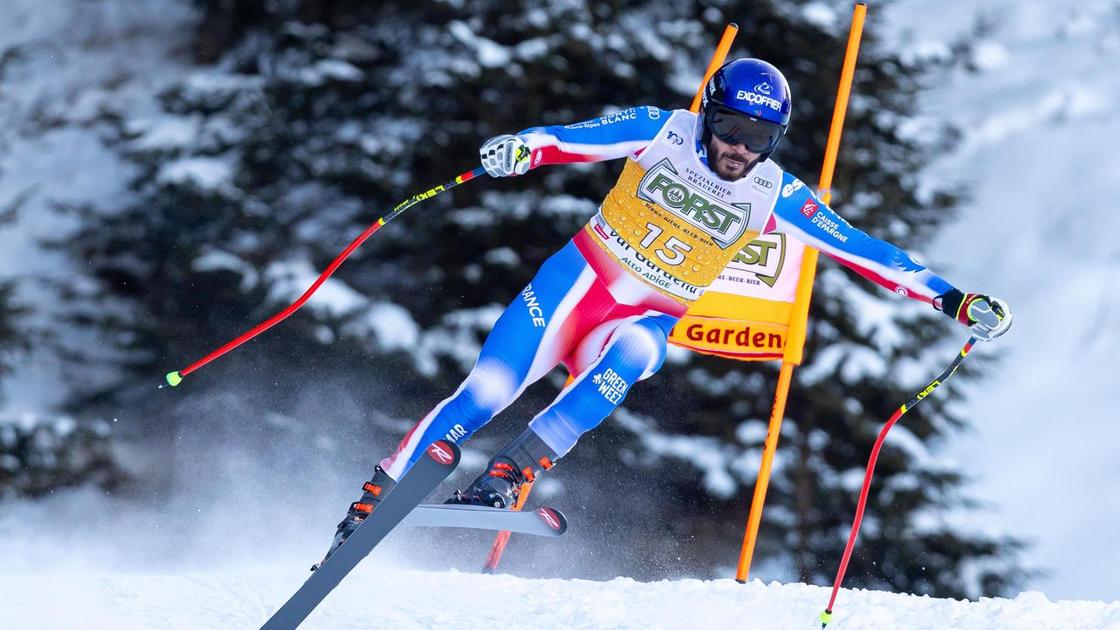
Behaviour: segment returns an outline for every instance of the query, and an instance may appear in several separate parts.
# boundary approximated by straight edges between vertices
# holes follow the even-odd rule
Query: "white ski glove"
[[[530,171],[531,151],[526,143],[518,136],[506,134],[494,137],[486,141],[480,148],[481,163],[491,177],[502,177],[522,175]]]
[[[970,293],[964,294],[954,288],[935,299],[935,308],[942,310],[945,314],[970,327],[974,335],[980,340],[989,341],[1005,333],[1011,325],[1013,316],[1009,305],[1003,300],[982,294]]]

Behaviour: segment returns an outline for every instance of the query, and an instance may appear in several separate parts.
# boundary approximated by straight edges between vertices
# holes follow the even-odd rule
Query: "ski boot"
[[[363,484],[363,493],[359,501],[352,503],[345,517],[338,525],[332,544],[323,560],[311,567],[311,571],[315,571],[331,556],[362,523],[382,499],[397,483],[378,465],[371,480]]]
[[[494,456],[487,466],[487,470],[464,490],[458,491],[444,503],[475,505],[509,509],[515,505],[520,489],[524,483],[533,481],[538,473],[551,468],[557,456],[553,450],[530,429],[526,429],[520,436]]]

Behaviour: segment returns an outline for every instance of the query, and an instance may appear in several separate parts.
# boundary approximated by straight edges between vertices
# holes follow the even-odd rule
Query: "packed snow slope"
[[[832,628],[1064,628],[1088,630],[1120,627],[1120,582],[1114,578],[1120,555],[1114,536],[1120,505],[1115,449],[1120,433],[1108,395],[1120,382],[1115,356],[1120,349],[1120,311],[1116,301],[1120,251],[1112,217],[1120,191],[1120,154],[1114,148],[1120,133],[1120,75],[1114,68],[1120,49],[1117,0],[1059,4],[1035,0],[970,0],[946,5],[932,0],[903,0],[872,8],[870,20],[888,20],[897,42],[911,54],[945,59],[946,68],[921,105],[931,120],[954,122],[963,130],[960,147],[932,166],[931,178],[956,182],[969,198],[955,223],[928,252],[933,266],[966,290],[989,291],[1010,301],[1017,321],[1007,337],[978,351],[1000,353],[1003,360],[966,403],[978,431],[948,449],[981,480],[973,493],[1001,507],[989,520],[975,524],[1033,538],[1032,561],[1056,572],[1029,585],[1056,598],[1098,598],[1113,602],[1050,601],[1038,592],[972,603],[863,591],[841,593]],[[73,497],[57,497],[36,520],[7,504],[0,516],[0,559],[0,615],[0,628],[256,628],[296,589],[331,532],[320,531],[329,518],[309,510],[306,544],[311,553],[277,553],[279,565],[199,566],[250,545],[231,544],[210,527],[189,541],[181,527],[188,520],[239,522],[245,530],[258,526],[232,502],[199,518],[192,510],[140,519],[104,503],[102,518],[140,522],[151,537],[174,538],[152,545],[117,526],[112,535],[81,512],[64,510]],[[37,238],[56,231],[48,200],[98,202],[124,195],[126,172],[85,123],[97,111],[154,112],[159,85],[182,70],[171,51],[182,39],[187,17],[164,2],[48,3],[8,0],[0,34],[31,46],[20,92],[7,95],[1,113],[0,200],[30,195],[15,224],[0,232],[0,268],[5,275],[43,270],[59,261],[32,248]],[[539,580],[386,567],[376,552],[308,621],[306,628],[709,628],[815,628],[829,589],[810,586],[687,580],[666,582]],[[47,405],[58,395],[47,364],[38,363],[7,381],[8,405],[16,410]],[[57,125],[41,136],[14,133],[44,102]],[[146,558],[194,558],[194,565],[146,566],[123,562],[118,545]],[[976,39],[977,16],[987,19],[965,65],[949,62],[958,41]],[[64,557],[81,554],[86,565],[75,569]],[[847,29],[847,15],[838,13],[836,27]],[[163,554],[136,553],[151,546],[163,548]],[[174,536],[153,522],[179,527]]]
[[[828,599],[829,589],[814,586],[691,580],[640,583],[624,577],[605,582],[516,578],[511,576],[419,571],[379,566],[375,554],[338,588],[301,626],[309,630],[342,628],[425,629],[605,628],[650,630],[659,628],[812,629],[821,627],[817,619]],[[84,628],[142,629],[242,629],[259,627],[306,578],[306,567],[286,565],[244,573],[166,574],[115,574],[0,576],[0,618],[5,628],[36,630]],[[1100,630],[1120,628],[1120,602],[1050,601],[1038,592],[1026,592],[1013,599],[986,599],[976,603],[866,591],[842,591],[830,627],[837,630],[932,629],[990,630],[1030,628],[1034,630]]]

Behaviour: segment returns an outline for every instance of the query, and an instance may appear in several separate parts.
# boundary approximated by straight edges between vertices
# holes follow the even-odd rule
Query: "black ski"
[[[414,509],[401,523],[401,527],[447,527],[503,531],[547,537],[558,537],[564,534],[567,528],[567,521],[563,514],[554,508],[543,507],[530,511],[517,511],[483,506],[436,504],[423,504]]]
[[[425,456],[420,458],[378,505],[376,509],[322,565],[318,567],[294,595],[262,626],[262,630],[287,630],[296,628],[363,558],[455,469],[460,459],[460,452],[457,446],[447,441],[438,441],[426,448]]]

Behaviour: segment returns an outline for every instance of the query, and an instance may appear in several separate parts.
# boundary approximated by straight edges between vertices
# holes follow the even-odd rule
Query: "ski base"
[[[566,518],[557,508],[543,507],[530,511],[518,511],[482,506],[446,504],[424,504],[418,506],[402,521],[401,526],[408,527],[446,527],[502,531],[546,537],[560,537],[567,531],[568,524]]]

